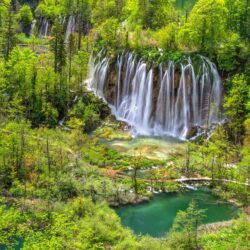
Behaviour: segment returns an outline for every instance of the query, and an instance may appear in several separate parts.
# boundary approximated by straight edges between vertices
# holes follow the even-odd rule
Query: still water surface
[[[163,194],[155,195],[153,199],[147,203],[136,205],[127,205],[116,208],[116,213],[120,216],[123,226],[131,228],[136,234],[148,234],[154,237],[160,237],[165,235],[170,229],[176,215],[179,210],[185,210],[193,199],[198,204],[199,208],[206,209],[206,218],[204,218],[203,223],[209,223],[227,220],[229,220],[237,216],[238,211],[237,207],[227,203],[222,202],[208,190],[202,189],[195,191],[189,191],[182,193]]]

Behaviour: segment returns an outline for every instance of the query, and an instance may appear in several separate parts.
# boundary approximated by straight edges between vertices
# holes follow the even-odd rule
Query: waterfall
[[[71,15],[69,18],[66,31],[65,36],[65,43],[68,43],[69,41],[70,34],[74,32],[75,30],[76,20],[74,15]]]
[[[40,26],[39,31],[38,33],[40,37],[47,37],[49,34],[49,20],[45,18],[43,18]]]
[[[97,57],[99,61],[97,62],[99,63],[95,63],[96,60],[91,56],[89,64],[89,76],[87,81],[88,87],[92,90],[93,90],[96,95],[101,97],[105,102],[107,102],[106,99],[105,94],[104,96],[105,85],[107,82],[108,73],[109,65],[109,59],[107,58],[101,59],[101,52],[100,52]]]
[[[35,18],[32,22],[29,34],[30,37],[32,35],[36,25],[36,21],[37,22]]]
[[[117,57],[116,67],[111,67],[111,60],[106,57],[102,57],[102,51],[95,57],[91,56],[89,67],[89,77],[87,82],[88,88],[107,102],[116,118],[129,124],[137,134],[144,135],[162,136],[169,135],[181,138],[185,138],[190,137],[190,131],[195,130],[193,136],[206,128],[211,128],[213,125],[222,121],[221,113],[222,93],[222,84],[216,66],[205,57],[200,57],[201,62],[197,72],[190,58],[183,61],[181,65],[177,65],[171,60],[166,66],[160,65],[158,70],[152,67],[142,60],[137,60],[136,56],[132,53],[123,54]]]

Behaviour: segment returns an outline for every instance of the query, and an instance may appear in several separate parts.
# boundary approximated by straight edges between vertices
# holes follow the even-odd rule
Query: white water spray
[[[75,33],[76,20],[74,15],[73,14],[69,17],[67,27],[65,35],[65,43],[68,43],[69,41],[70,36],[74,31]]]
[[[97,95],[104,99],[110,106],[114,115],[118,119],[126,122],[133,127],[137,134],[158,136],[171,135],[177,137],[184,138],[189,137],[190,129],[196,128],[197,132],[203,128],[210,128],[213,124],[221,122],[222,84],[216,66],[205,57],[201,57],[201,65],[196,73],[194,67],[190,59],[178,67],[171,61],[165,69],[160,64],[160,69],[156,70],[150,67],[142,60],[137,61],[133,53],[129,53],[119,56],[117,60],[115,76],[116,76],[115,89],[115,94],[112,101],[109,94],[113,84],[109,83],[108,78],[110,67],[108,58],[102,58],[100,52],[97,57],[90,60],[88,87]],[[159,82],[154,81],[156,72]]]
[[[49,29],[50,23],[49,25],[49,20],[45,18],[43,18],[42,21],[38,34],[40,37],[47,37],[49,34]]]

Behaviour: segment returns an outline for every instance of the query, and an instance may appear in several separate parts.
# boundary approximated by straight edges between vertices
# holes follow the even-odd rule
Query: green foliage
[[[186,211],[179,211],[177,214],[175,219],[168,239],[169,239],[170,246],[174,249],[198,249],[199,242],[198,241],[198,227],[201,223],[202,220],[204,216],[204,211],[199,209],[198,208],[195,202],[191,202],[189,206]]]
[[[239,33],[242,38],[247,39],[248,39],[249,42],[249,21],[250,23],[249,15],[249,11],[250,9],[248,0],[225,0],[226,6],[228,10],[228,15],[227,24],[228,28],[229,28],[235,32]]]
[[[180,42],[185,46],[191,49],[198,48],[199,51],[207,53],[211,55],[219,46],[222,41],[225,37],[225,26],[227,14],[227,10],[225,6],[224,0],[199,0],[195,5],[190,14],[190,17],[187,23],[181,28],[179,35]],[[216,22],[213,20],[217,20]]]
[[[230,118],[230,122],[229,126],[231,134],[234,138],[235,142],[238,142],[242,140],[241,136],[243,133],[243,126],[248,111],[247,104],[249,100],[249,86],[245,75],[241,74],[242,75],[235,75],[231,82],[231,87],[228,94],[225,98],[224,105],[226,115]]]
[[[13,249],[14,246],[18,244],[17,239],[17,237],[21,235],[20,234],[21,229],[20,225],[24,220],[25,222],[25,216],[22,216],[22,215],[19,211],[14,208],[9,208],[5,205],[0,205],[0,247],[2,248],[7,247],[7,249]]]
[[[98,112],[97,114],[93,106],[94,105],[88,104],[90,105],[83,104],[85,103],[78,102],[78,104],[74,106],[69,115],[69,116],[73,118],[70,119],[79,119],[79,121],[83,121],[82,122],[81,126],[79,123],[79,128],[86,132],[90,132],[91,131],[98,126],[100,122],[100,118]],[[75,120],[71,121],[69,121],[69,125],[74,126],[74,124],[77,124]]]
[[[178,48],[177,39],[176,33],[177,35],[178,33],[178,28],[177,24],[173,23],[172,23],[167,26],[159,30],[156,34],[156,39],[158,42],[160,47],[164,49],[165,50],[174,50]]]
[[[15,45],[16,41],[16,32],[17,28],[16,17],[15,13],[13,9],[12,2],[9,0],[4,0],[0,2],[0,44],[1,54],[4,55],[5,59],[8,59],[11,51]]]
[[[31,214],[27,213],[21,214],[18,209],[10,208],[6,210],[5,206],[0,206],[0,212],[1,216],[0,221],[0,229],[1,233],[0,238],[0,245],[4,246],[13,247],[18,244],[16,237],[20,237],[23,241],[23,245],[22,249],[45,249],[49,248],[54,249],[72,248],[77,249],[105,249],[106,246],[123,245],[123,241],[129,241],[135,245],[135,238],[130,231],[123,229],[119,222],[118,216],[110,209],[102,203],[95,205],[89,199],[83,198],[78,198],[70,202],[61,212],[53,212],[51,215],[51,223],[49,227],[46,226],[46,221],[39,221],[39,218],[32,218]],[[33,228],[28,226],[29,222],[34,223]],[[36,231],[37,225],[41,230]],[[6,230],[7,227],[11,230]]]
[[[95,133],[97,136],[105,139],[110,141],[118,139],[123,140],[132,140],[132,136],[129,134],[128,134],[121,129],[117,128],[113,128],[105,126],[106,127],[101,127],[96,130]]]
[[[202,243],[203,249],[210,250],[216,249],[225,250],[230,249],[241,250],[245,250],[249,249],[250,245],[249,243],[250,227],[249,223],[247,221],[245,216],[241,216],[243,217],[238,221],[236,223],[235,221],[233,226],[228,228],[223,229],[217,232],[211,234],[205,235],[202,238]]]
[[[245,61],[248,55],[246,44],[242,41],[238,33],[229,33],[225,39],[224,43],[221,46],[218,51],[217,59],[221,70],[223,70],[227,72],[238,70]]]
[[[24,28],[28,28],[31,24],[33,20],[33,15],[31,9],[29,5],[22,5],[22,6],[19,11],[19,19],[22,24],[26,27]]]
[[[250,177],[250,119],[248,118],[244,123],[245,130],[245,134],[243,142],[243,146],[241,150],[242,157],[241,161],[239,165],[240,165],[240,173],[247,179],[249,179]]]
[[[22,50],[18,47],[16,47],[12,52],[8,61],[6,65],[6,69],[5,74],[6,74],[7,84],[6,89],[9,95],[11,96],[16,92],[18,91],[22,96],[21,96],[23,99],[25,103],[29,97],[30,99],[32,92],[32,81],[34,74],[34,69],[36,61],[36,59],[35,55],[32,50],[29,49],[29,48]]]
[[[52,34],[54,37],[52,41],[51,42],[51,47],[54,54],[54,71],[57,72],[62,73],[63,67],[65,65],[66,61],[66,56],[63,31],[63,25],[58,21],[60,20],[56,20],[55,24],[53,27]]]
[[[120,41],[119,37],[120,35],[120,27],[118,19],[112,17],[107,19],[100,25],[99,32],[100,36],[104,42],[105,41],[106,41],[106,44],[102,44],[104,45],[114,47],[118,46],[118,45]]]
[[[143,27],[148,28],[157,29],[162,27],[169,23],[169,22],[173,20],[174,15],[174,11],[173,0],[161,0],[154,2],[146,0],[139,0],[139,8],[138,16],[141,18]]]
[[[101,1],[103,0],[96,0],[98,1],[93,1],[92,5],[92,9],[91,18],[92,23],[98,26],[104,23],[107,19],[112,18],[109,22],[113,23],[112,22],[113,19],[119,18],[118,10],[116,7],[116,1],[114,0],[107,0]]]
[[[63,13],[63,9],[64,11],[62,4],[56,5],[56,2],[58,1],[52,0],[44,0],[40,2],[35,12],[37,16],[46,17],[44,18],[54,19],[58,14]],[[62,2],[64,1],[59,1]]]
[[[95,98],[93,95],[89,94],[88,96],[86,95],[76,103],[72,109],[69,113],[69,121],[67,122],[70,127],[74,128],[78,128],[85,132],[90,132],[94,130],[100,125],[101,121],[101,119],[105,117],[108,112],[106,105],[102,103],[102,101]]]

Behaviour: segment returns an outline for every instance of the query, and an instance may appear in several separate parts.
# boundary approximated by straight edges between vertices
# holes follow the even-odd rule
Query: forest
[[[10,249],[39,250],[56,249],[113,250],[199,250],[250,250],[250,0],[0,0],[0,250]]]

